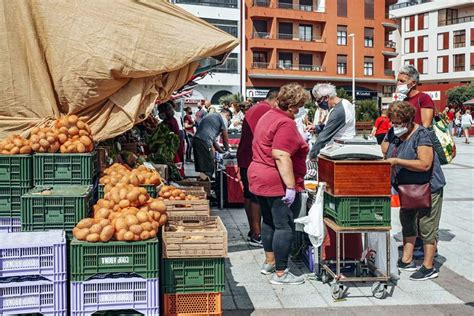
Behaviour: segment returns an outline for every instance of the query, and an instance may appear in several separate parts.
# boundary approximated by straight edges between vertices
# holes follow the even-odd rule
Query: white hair
[[[419,73],[415,67],[411,65],[403,65],[399,70],[399,74],[403,74],[407,75],[410,79],[411,80],[418,84],[419,82]]]
[[[320,83],[322,84],[317,84],[313,87],[312,91],[313,97],[317,100],[318,100],[323,97],[327,97],[331,98],[337,96],[336,88],[334,85],[327,83]]]

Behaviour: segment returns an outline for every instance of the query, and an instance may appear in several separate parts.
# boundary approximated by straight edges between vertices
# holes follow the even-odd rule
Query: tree
[[[219,100],[220,104],[222,104],[226,102],[230,103],[235,102],[240,103],[244,101],[244,100],[243,96],[239,93],[235,93],[237,94],[229,94],[220,98]]]
[[[378,116],[378,109],[376,101],[368,99],[369,100],[366,100],[356,101],[356,121],[362,121],[366,122],[369,121],[371,122],[375,120]]]
[[[465,85],[456,87],[448,90],[447,93],[448,100],[447,101],[449,105],[461,105],[465,102],[474,98],[474,85],[468,84],[470,85]]]
[[[352,96],[350,96],[344,88],[340,88],[335,92],[337,92],[337,96],[340,98],[346,99],[347,100],[352,103]]]

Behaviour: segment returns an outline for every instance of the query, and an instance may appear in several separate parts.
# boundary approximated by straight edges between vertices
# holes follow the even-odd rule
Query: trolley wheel
[[[371,290],[374,297],[378,299],[384,299],[386,298],[388,293],[387,290],[387,285],[379,282],[375,282],[372,286]]]
[[[323,284],[326,284],[330,282],[331,281],[331,277],[330,276],[327,272],[328,271],[322,270],[321,273],[321,280]]]
[[[344,294],[344,286],[341,284],[337,283],[333,283],[331,286],[331,294],[333,299],[336,300],[342,299]]]

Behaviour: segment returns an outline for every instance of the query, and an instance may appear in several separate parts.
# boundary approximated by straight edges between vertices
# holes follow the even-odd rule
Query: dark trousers
[[[193,141],[193,135],[186,133],[186,139],[185,137],[186,143],[186,160],[188,160],[188,161],[192,159]]]
[[[273,252],[276,260],[276,270],[280,271],[285,270],[288,266],[288,261],[293,241],[295,229],[294,219],[298,217],[301,206],[301,194],[297,193],[294,203],[289,207],[282,202],[282,197],[264,197],[258,196],[258,199],[261,209],[263,221],[261,234],[263,247],[266,252]]]

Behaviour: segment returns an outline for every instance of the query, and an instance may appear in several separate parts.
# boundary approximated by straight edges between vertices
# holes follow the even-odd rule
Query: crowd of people
[[[298,216],[301,206],[301,193],[304,189],[304,179],[315,172],[317,158],[322,148],[332,141],[351,139],[356,135],[354,105],[346,99],[338,97],[335,86],[328,83],[316,84],[310,93],[299,84],[293,83],[269,91],[265,99],[254,105],[248,100],[242,103],[225,102],[219,107],[212,106],[207,99],[198,105],[196,113],[189,107],[185,108],[183,118],[173,113],[173,103],[167,103],[160,107],[160,117],[182,140],[179,154],[189,162],[194,162],[196,171],[212,179],[214,172],[214,156],[216,152],[224,154],[229,150],[229,133],[234,130],[241,134],[237,155],[237,159],[244,191],[244,205],[249,225],[248,240],[250,245],[263,247],[266,255],[260,273],[272,275],[271,284],[300,284],[304,282],[304,277],[293,275],[288,269],[288,260],[295,230],[294,219]],[[401,67],[397,77],[397,90],[403,101],[396,101],[375,120],[371,134],[376,139],[392,168],[391,179],[392,187],[401,194],[403,185],[427,186],[423,193],[429,206],[407,204],[401,205],[400,215],[403,237],[403,254],[397,263],[400,270],[413,272],[409,279],[416,280],[425,280],[437,277],[438,273],[433,265],[436,249],[444,186],[446,182],[433,144],[430,130],[435,114],[435,105],[429,95],[418,90],[419,73],[413,66],[408,65]],[[469,130],[472,125],[472,117],[467,109],[463,115],[448,108],[444,113],[454,132],[460,124],[468,143]],[[317,105],[313,120],[309,120],[304,106],[311,98]],[[424,257],[423,264],[419,267],[415,266],[414,251],[421,251]],[[171,123],[172,119],[183,120],[181,124]]]

